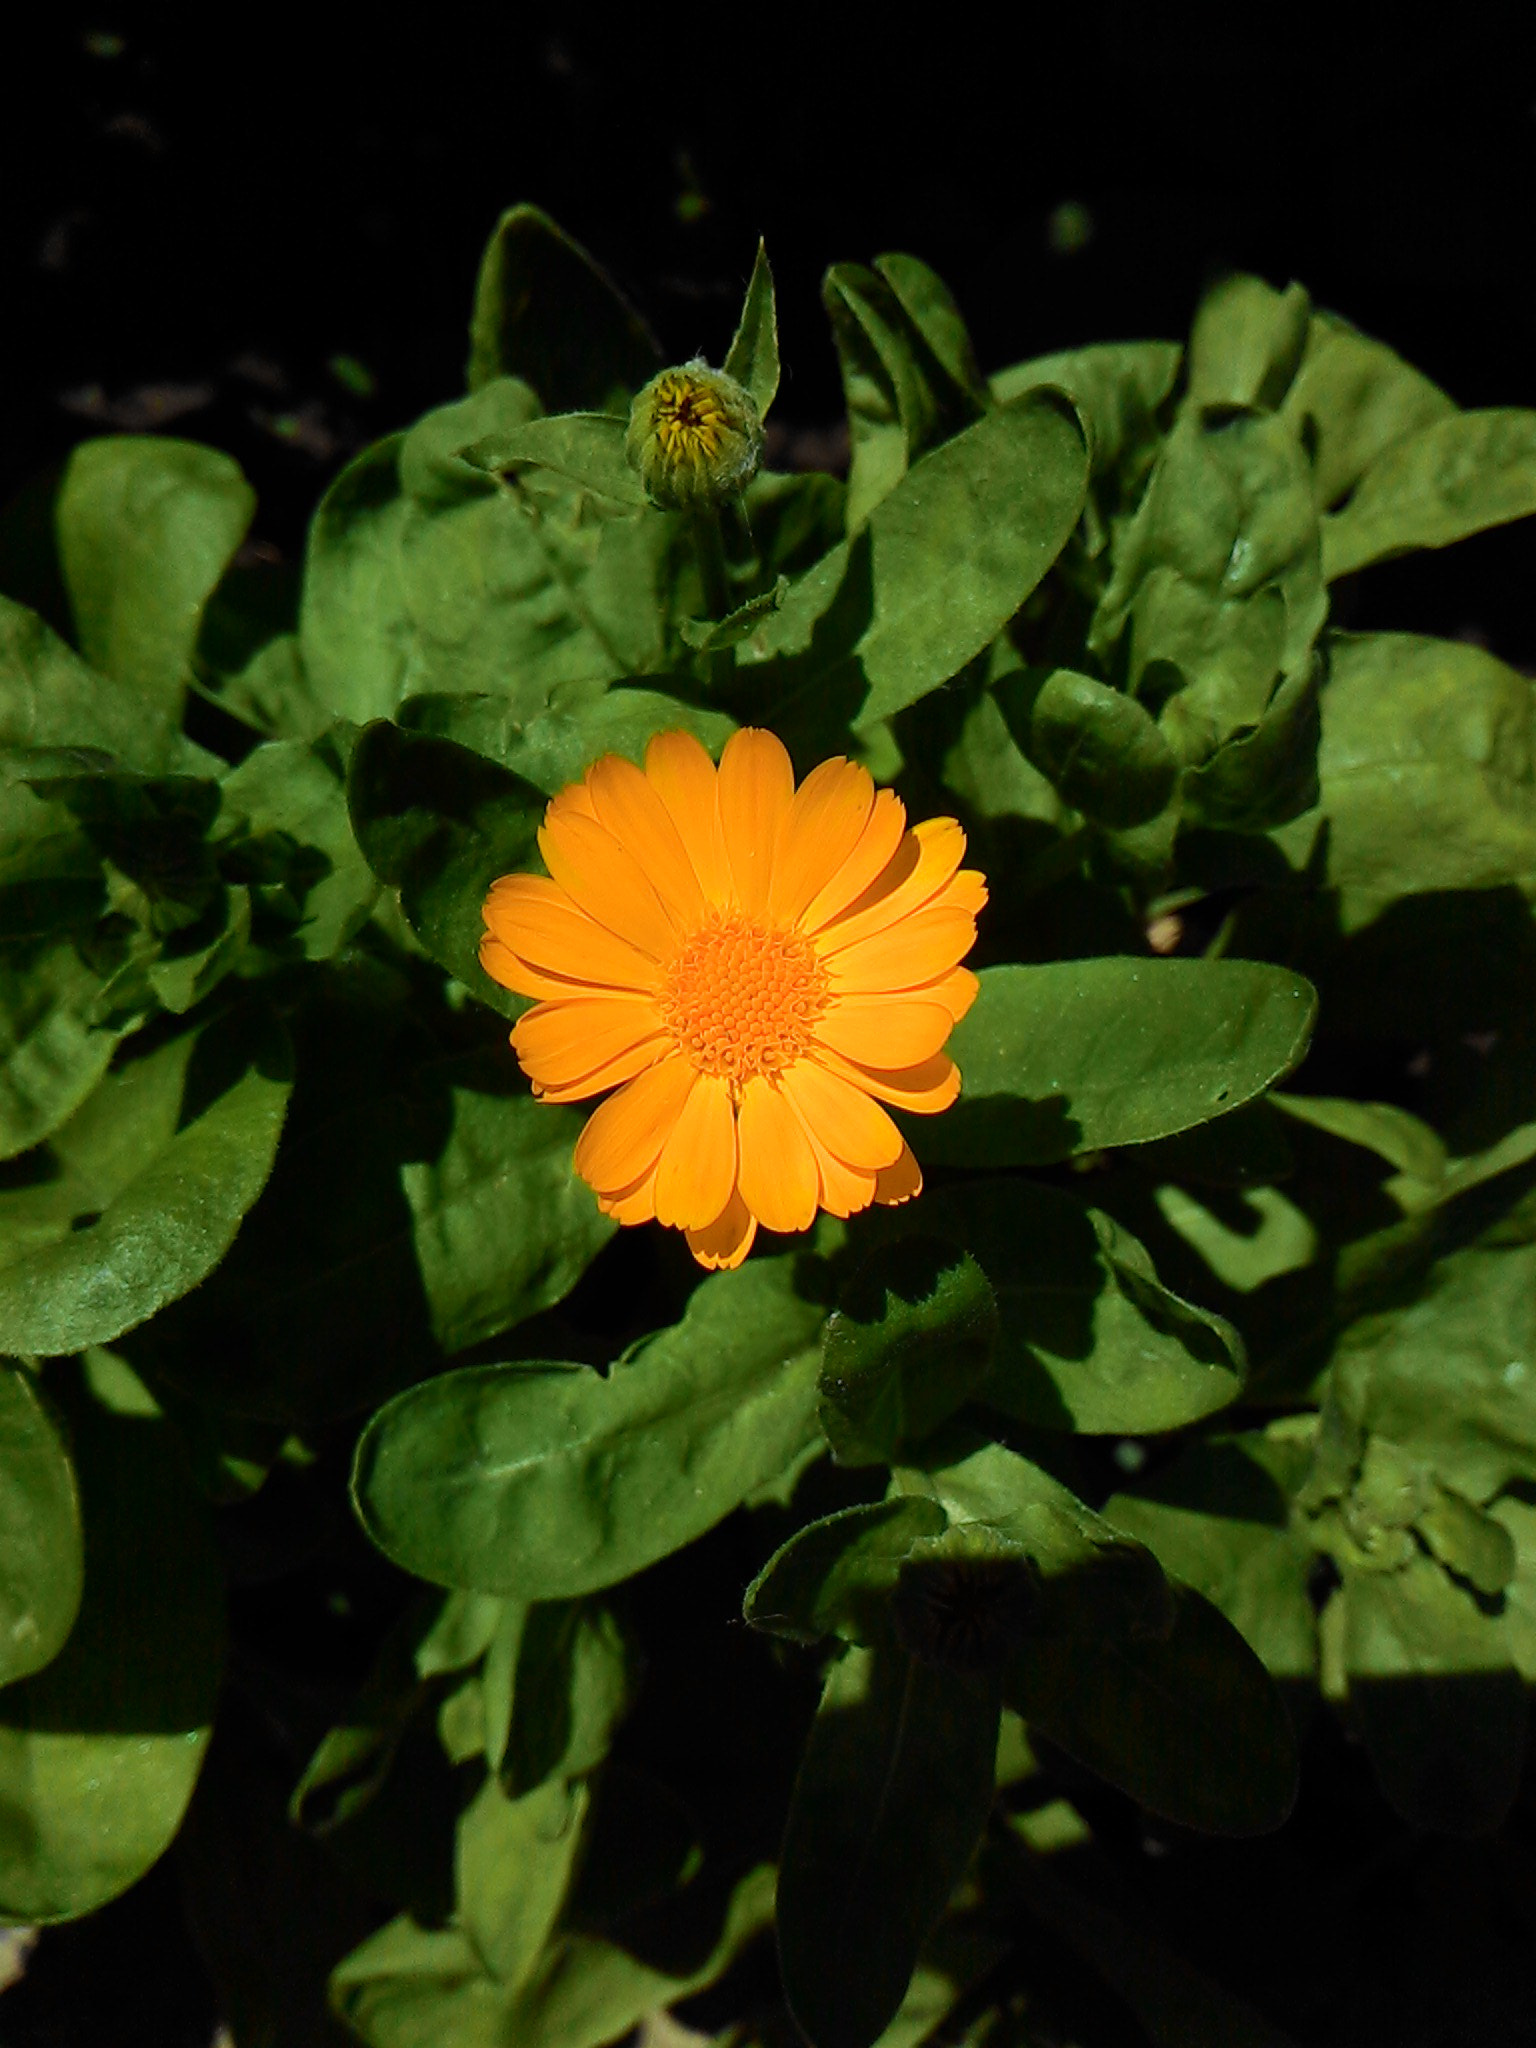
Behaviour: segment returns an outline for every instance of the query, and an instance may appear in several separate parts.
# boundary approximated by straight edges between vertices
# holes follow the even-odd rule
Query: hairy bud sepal
[[[762,457],[763,433],[760,411],[749,392],[732,378],[699,360],[662,371],[646,385],[633,402],[626,442],[626,458],[641,478],[650,501],[663,510],[696,512],[715,507],[742,491],[755,475]]]

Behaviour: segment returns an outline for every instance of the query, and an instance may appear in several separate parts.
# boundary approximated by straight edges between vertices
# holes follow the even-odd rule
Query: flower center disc
[[[805,1053],[811,1030],[826,1008],[827,977],[809,941],[797,933],[771,929],[739,912],[715,912],[708,923],[690,937],[670,967],[662,1002],[663,1017],[681,1048],[701,1072],[726,1077],[738,1085],[759,1074],[777,1074]]]

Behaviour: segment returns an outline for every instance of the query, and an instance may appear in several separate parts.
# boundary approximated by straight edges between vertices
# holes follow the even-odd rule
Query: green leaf
[[[332,1976],[331,2005],[372,2048],[507,2048],[598,2048],[625,2035],[643,2019],[713,1983],[772,1918],[773,1872],[760,1865],[741,1878],[725,1901],[701,1885],[691,1886],[658,1932],[667,1963],[658,1964],[613,1943],[578,1934],[565,1935],[550,1946],[533,1981],[516,1991],[481,1973],[469,1941],[457,1930],[427,1931],[404,1917],[390,1923],[348,1957]]]
[[[518,1800],[556,1774],[566,1780],[588,1777],[606,1758],[614,1732],[631,1699],[631,1675],[625,1641],[609,1609],[592,1600],[538,1601],[525,1607],[509,1601],[487,1653],[484,1676],[488,1760],[508,1798]]]
[[[1204,1832],[1241,1836],[1268,1832],[1285,1822],[1295,1798],[1297,1773],[1294,1739],[1285,1709],[1259,1659],[1215,1606],[1189,1587],[1175,1585],[1172,1627],[1165,1636],[1103,1640],[1036,1640],[1010,1660],[1004,1672],[1004,1701],[1070,1755],[1162,1817]]]
[[[993,1289],[1000,1321],[994,1370],[977,1392],[984,1402],[1030,1425],[1089,1433],[1141,1434],[1181,1427],[1229,1405],[1242,1391],[1246,1364],[1239,1334],[1221,1318],[1180,1298],[1160,1284],[1145,1250],[1127,1230],[1063,1192],[1023,1181],[988,1180],[930,1196],[930,1221],[968,1246]]]
[[[695,651],[708,654],[736,646],[751,638],[765,621],[782,608],[789,586],[788,579],[780,575],[771,589],[749,599],[717,622],[688,620],[681,622],[681,636],[685,644]]]
[[[1323,694],[1319,807],[1277,835],[1293,866],[1320,865],[1339,898],[1339,919],[1346,933],[1367,924],[1398,896],[1436,891],[1492,888],[1513,882],[1529,891],[1536,887],[1536,705],[1528,679],[1470,644],[1397,634],[1331,635],[1329,682]]]
[[[913,329],[952,384],[979,413],[993,403],[984,380],[980,377],[970,336],[956,302],[941,278],[916,256],[895,251],[876,258],[874,268],[891,289]]]
[[[1179,773],[1177,760],[1153,717],[1134,698],[1070,669],[1058,668],[1043,672],[1016,672],[996,685],[997,702],[1025,758],[1052,782],[1064,803],[1109,826],[1124,827],[1143,824],[1163,811],[1173,796]]]
[[[1448,396],[1379,341],[1364,334],[1333,313],[1319,311],[1312,314],[1302,360],[1281,409],[1310,444],[1314,495],[1320,510],[1334,509],[1387,448],[1458,410]]]
[[[88,1913],[122,1892],[158,1859],[175,1834],[197,1776],[213,1715],[222,1665],[222,1577],[199,1504],[190,1490],[167,1425],[152,1417],[110,1416],[84,1402],[72,1419],[85,1529],[85,1592],[80,1614],[62,1651],[44,1671],[0,1692],[0,1916],[23,1923],[59,1921]]]
[[[401,709],[401,724],[411,731],[454,741],[503,765],[545,794],[553,795],[580,777],[597,757],[610,751],[642,766],[648,741],[659,732],[683,730],[695,736],[716,756],[737,725],[725,712],[696,706],[658,690],[628,685],[556,705],[524,723],[502,699],[485,696],[425,696],[408,699]]]
[[[1184,354],[1179,344],[1162,341],[1094,345],[1037,358],[1010,367],[990,379],[991,394],[1000,405],[1010,405],[1030,391],[1047,385],[1065,391],[1077,406],[1089,430],[1092,475],[1096,480],[1117,469],[1158,434],[1158,416],[1173,390]]]
[[[1476,1503],[1511,1481],[1536,1479],[1536,1245],[1494,1250],[1467,1248],[1442,1259],[1433,1267],[1418,1301],[1361,1319],[1347,1331],[1336,1354],[1334,1374],[1353,1420],[1408,1452]]]
[[[599,496],[639,509],[647,503],[638,475],[624,456],[627,421],[604,414],[576,412],[529,420],[494,431],[461,449],[462,460],[479,470],[511,476],[526,468],[548,470]]]
[[[724,372],[751,394],[761,419],[766,420],[780,381],[780,362],[773,279],[764,244],[760,239],[739,323],[723,366]]]
[[[179,746],[174,726],[164,707],[101,675],[86,665],[33,612],[0,596],[0,746],[20,748],[86,748],[97,754],[105,752],[124,765],[152,772],[168,765]]]
[[[505,697],[527,719],[547,707],[557,689],[604,682],[659,665],[664,633],[658,593],[673,529],[667,520],[638,511],[640,485],[623,456],[623,421],[595,415],[537,416],[537,399],[527,386],[506,378],[419,420],[402,445],[399,470],[407,499],[399,526],[397,590],[387,599],[407,617],[410,690],[478,690]]]
[[[404,1568],[436,1583],[542,1599],[570,1597],[616,1583],[694,1540],[785,1467],[813,1436],[819,1309],[793,1294],[793,1258],[759,1261],[704,1281],[681,1322],[647,1340],[605,1377],[583,1367],[532,1363],[464,1369],[411,1389],[374,1416],[359,1445],[352,1489],[359,1516],[375,1543]]]
[[[1168,1572],[1193,1587],[1218,1607],[1260,1657],[1272,1676],[1284,1680],[1314,1680],[1317,1663],[1316,1621],[1308,1585],[1314,1554],[1310,1544],[1290,1526],[1290,1495],[1306,1470],[1307,1447],[1254,1433],[1192,1445],[1137,1492],[1115,1493],[1103,1507],[1108,1520],[1148,1545]]]
[[[304,698],[285,692],[284,705],[294,720],[294,737],[314,738],[339,716],[361,723],[392,712],[407,688],[412,635],[401,583],[400,542],[409,506],[400,484],[400,458],[405,436],[396,433],[364,450],[341,472],[322,498],[313,520],[306,552],[297,651]]]
[[[179,1035],[117,1070],[0,1195],[0,1350],[56,1355],[111,1341],[198,1284],[221,1260],[270,1173],[289,1093],[289,1050],[280,1029],[249,1011]]]
[[[1385,1794],[1408,1822],[1443,1834],[1474,1835],[1492,1831],[1506,1818],[1519,1788],[1527,1719],[1526,1697],[1508,1652],[1500,1619],[1484,1612],[1429,1559],[1419,1554],[1398,1572],[1344,1572],[1344,1641],[1350,1716],[1370,1754]]]
[[[1327,612],[1316,510],[1304,451],[1288,423],[1269,414],[1224,408],[1187,407],[1163,444],[1146,491],[1116,550],[1114,570],[1087,637],[1090,650],[1139,697],[1157,696],[1160,724],[1181,760],[1192,766],[1208,758],[1223,741],[1258,723],[1280,680],[1309,671],[1313,646]]]
[[[1270,1097],[1274,1108],[1303,1123],[1376,1153],[1399,1172],[1433,1189],[1446,1177],[1448,1162],[1445,1144],[1430,1126],[1397,1105],[1341,1098],[1300,1096],[1287,1091]]]
[[[459,1819],[456,1835],[456,1916],[481,1962],[498,1981],[517,1988],[529,1980],[555,1928],[573,1880],[591,1796],[587,1784],[554,1776],[518,1799],[507,1799],[494,1777],[488,1779]]]
[[[628,399],[659,367],[659,351],[645,324],[587,252],[537,207],[524,203],[502,214],[481,261],[471,322],[468,384],[472,393],[498,377],[518,377],[532,386],[549,412],[627,407]]]
[[[1198,765],[1186,771],[1181,788],[1186,820],[1218,830],[1267,832],[1311,809],[1319,799],[1318,755],[1320,742],[1319,663],[1315,661],[1278,681],[1271,696],[1254,721],[1241,723]]]
[[[793,2016],[815,2048],[870,2048],[900,2007],[920,1951],[970,1861],[991,1808],[999,1710],[995,1687],[929,1666],[893,1647],[874,1651],[847,1650],[830,1670],[793,1794],[780,1867],[777,1919],[785,1994]]]
[[[1323,568],[1330,581],[1373,563],[1420,548],[1441,548],[1489,527],[1528,516],[1536,509],[1536,411],[1506,409],[1454,413],[1431,421],[1383,450],[1367,469],[1344,506],[1323,521]]]
[[[1072,531],[1084,502],[1088,455],[1077,416],[1058,397],[1045,392],[988,415],[924,456],[882,500],[856,538],[834,549],[793,586],[784,605],[747,649],[789,667],[768,686],[777,716],[813,720],[817,731],[838,717],[861,728],[893,714],[953,676],[988,644],[1039,583]]]
[[[306,1085],[269,1188],[217,1276],[154,1327],[158,1369],[200,1401],[285,1422],[323,1420],[371,1406],[459,1350],[510,1328],[565,1296],[615,1229],[573,1170],[571,1156],[583,1113],[535,1102],[517,1083],[509,1048],[448,1060],[369,989],[367,999],[339,1005],[320,1034],[312,1017],[300,1057]]]
[[[499,875],[531,869],[536,859],[536,833],[545,808],[543,793],[474,752],[450,742],[408,733],[386,720],[367,727],[357,741],[349,768],[348,807],[354,833],[365,859],[381,881],[401,890],[401,909],[424,948],[483,1003],[511,1015],[517,1001],[485,974],[478,957],[486,892]]]
[[[223,779],[216,847],[222,872],[252,886],[260,915],[269,921],[262,939],[276,950],[314,960],[331,958],[367,921],[379,889],[352,832],[346,804],[347,743],[344,733],[310,742],[281,740],[258,747]]]
[[[934,441],[937,415],[936,399],[915,355],[912,335],[897,298],[885,281],[861,266],[843,263],[830,267],[822,283],[822,300],[833,328],[843,383],[852,450],[846,504],[847,532],[854,535],[904,475],[911,461]]]
[[[7,1361],[0,1364],[0,1582],[0,1687],[27,1677],[48,1665],[63,1646],[79,1611],[83,1579],[83,1554],[80,1509],[75,1473],[59,1427],[42,1398],[33,1374]]]
[[[998,1307],[989,1279],[967,1251],[930,1237],[902,1237],[874,1252],[844,1286],[824,1332],[819,1409],[821,1423],[836,1460],[843,1464],[888,1463],[902,1442],[919,1440],[948,1418],[988,1375],[997,1337]]]
[[[121,1025],[103,1019],[103,982],[83,961],[75,945],[67,939],[0,959],[0,1158],[20,1155],[49,1136],[78,1109],[105,1075],[122,1034]]]
[[[943,1116],[910,1126],[914,1148],[925,1161],[974,1166],[1037,1165],[1112,1146],[1138,1144],[1201,1124],[1254,1098],[1294,1068],[1308,1045],[1316,1010],[1316,994],[1302,978],[1263,963],[1225,960],[1106,958],[984,968],[980,997],[949,1043],[964,1080],[961,1101]]]
[[[748,1588],[743,1603],[743,1618],[755,1628],[808,1643],[831,1633],[869,1647],[888,1638],[887,1602],[896,1585],[902,1563],[921,1539],[941,1535],[948,1522],[938,1502],[914,1495],[842,1510],[802,1528],[772,1556]]]
[[[56,505],[58,546],[81,652],[90,664],[176,721],[190,674],[204,607],[243,539],[255,510],[255,494],[232,458],[215,449],[159,436],[138,435],[90,440],[77,447],[66,466]]]
[[[1298,367],[1309,332],[1310,303],[1306,292],[1295,282],[1280,294],[1257,277],[1239,274],[1224,279],[1207,294],[1197,311],[1190,339],[1188,361],[1188,400],[1192,405],[1240,407],[1274,411],[1282,405]]]

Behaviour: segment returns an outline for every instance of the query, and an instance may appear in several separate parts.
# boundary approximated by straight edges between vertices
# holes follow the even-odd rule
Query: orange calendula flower
[[[952,1104],[961,1080],[943,1045],[977,993],[977,977],[961,965],[987,894],[981,874],[961,867],[965,836],[954,819],[933,819],[908,830],[903,804],[847,759],[826,760],[796,789],[787,750],[770,732],[742,729],[728,741],[717,769],[698,740],[681,731],[653,738],[643,768],[608,754],[550,802],[539,838],[549,877],[518,874],[496,880],[486,899],[481,961],[495,981],[538,1001],[516,1024],[511,1041],[537,1096],[566,1103],[614,1090],[589,1119],[575,1148],[575,1167],[621,1224],[655,1220],[681,1230],[705,1267],[734,1267],[746,1257],[759,1223],[779,1233],[807,1229],[820,1207],[842,1218],[875,1202],[901,1203],[921,1190],[921,1170],[882,1103],[931,1114]]]

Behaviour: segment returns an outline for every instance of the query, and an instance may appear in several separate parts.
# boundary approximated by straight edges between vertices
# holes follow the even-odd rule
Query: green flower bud
[[[633,403],[626,441],[626,459],[639,473],[650,500],[661,509],[687,511],[709,507],[742,490],[756,472],[762,456],[763,432],[760,414],[752,396],[731,377],[697,360],[662,371],[640,392]]]

